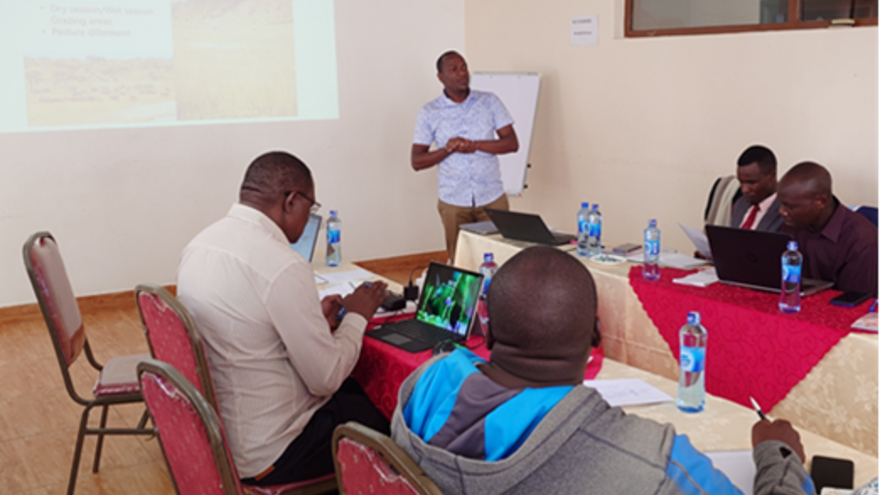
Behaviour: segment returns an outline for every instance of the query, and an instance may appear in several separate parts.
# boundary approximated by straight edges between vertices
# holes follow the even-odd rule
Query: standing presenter
[[[497,96],[491,93],[469,89],[470,75],[464,58],[456,51],[447,51],[437,59],[438,78],[444,87],[443,94],[426,104],[418,114],[411,155],[411,163],[414,170],[419,171],[438,165],[438,185],[439,192],[438,209],[444,228],[447,251],[450,261],[454,260],[457,235],[460,224],[489,220],[483,208],[509,209],[501,178],[498,155],[518,151],[518,143],[511,116]],[[436,144],[436,150],[430,151],[431,144]]]

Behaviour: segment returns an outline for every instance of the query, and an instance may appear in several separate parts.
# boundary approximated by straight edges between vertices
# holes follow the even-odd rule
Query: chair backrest
[[[708,224],[724,226],[730,226],[730,222],[733,203],[742,195],[738,181],[735,176],[721,176],[714,182],[710,192],[704,212],[704,222]]]
[[[47,232],[38,232],[29,237],[23,247],[24,262],[42,313],[50,332],[63,372],[77,359],[82,352],[86,341],[82,318],[57,245],[51,234]]]
[[[152,284],[141,284],[136,287],[135,296],[144,330],[153,357],[158,360],[169,363],[194,385],[215,411],[219,411],[212,380],[203,345],[192,317],[183,305],[163,287]]]
[[[242,491],[238,476],[224,443],[222,426],[214,410],[190,382],[169,364],[153,359],[148,359],[138,364],[138,376],[144,398],[157,429],[162,449],[179,494],[210,495],[240,495]]]
[[[878,226],[878,208],[870,206],[859,206],[855,208],[855,211],[863,216],[873,223],[876,226]]]
[[[349,422],[335,428],[333,439],[333,453],[340,493],[354,495],[378,493],[390,495],[442,495],[440,489],[415,463],[408,455],[387,436],[358,423]]]

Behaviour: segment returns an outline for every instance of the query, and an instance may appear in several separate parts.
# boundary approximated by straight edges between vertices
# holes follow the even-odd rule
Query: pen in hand
[[[754,398],[750,396],[750,400],[754,408],[761,420],[767,420],[766,416],[759,405]]]

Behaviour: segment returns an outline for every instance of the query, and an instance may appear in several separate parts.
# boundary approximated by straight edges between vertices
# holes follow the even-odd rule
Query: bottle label
[[[589,236],[599,238],[601,237],[601,224],[597,222],[593,223],[588,223],[588,228]]]
[[[700,372],[704,370],[705,366],[705,348],[697,347],[680,347],[680,367],[682,371],[689,372]]]
[[[327,233],[328,242],[332,244],[335,243],[339,243],[341,239],[341,230],[328,230]]]
[[[644,244],[644,249],[645,255],[650,256],[658,256],[660,253],[660,241],[650,241],[646,240]]]
[[[589,225],[588,221],[584,219],[580,219],[578,222],[578,226],[579,232],[584,233],[588,233],[589,231]]]
[[[801,278],[801,265],[788,265],[783,263],[782,268],[782,277],[785,282],[795,284],[800,282]]]

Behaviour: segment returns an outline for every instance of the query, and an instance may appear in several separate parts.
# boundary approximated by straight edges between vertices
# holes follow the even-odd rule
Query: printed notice
[[[594,46],[598,45],[598,15],[591,15],[589,16],[574,17],[571,19],[570,36],[570,42],[571,46]]]

